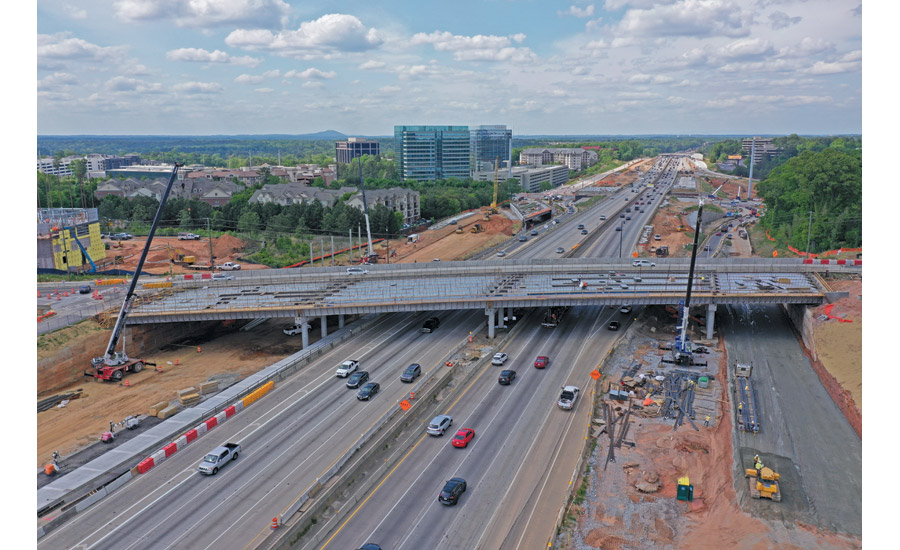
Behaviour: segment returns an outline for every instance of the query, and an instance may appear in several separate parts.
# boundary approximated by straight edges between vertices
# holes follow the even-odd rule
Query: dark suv
[[[417,377],[421,375],[421,368],[419,364],[411,364],[405,369],[400,378],[401,382],[413,382]]]
[[[346,387],[353,389],[360,388],[362,384],[366,383],[369,379],[369,375],[367,371],[358,371],[351,374],[348,379],[346,383]]]
[[[453,478],[446,482],[446,483],[439,495],[438,500],[441,503],[447,505],[456,505],[461,495],[466,489],[466,481],[461,478]]]
[[[430,333],[434,330],[439,327],[440,323],[439,319],[436,317],[432,317],[425,321],[425,322],[419,332],[426,333]]]

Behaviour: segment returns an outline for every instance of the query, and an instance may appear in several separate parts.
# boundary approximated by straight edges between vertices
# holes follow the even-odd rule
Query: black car
[[[608,330],[615,331],[619,330],[620,326],[620,325],[619,321],[611,321],[608,326]]]
[[[622,227],[620,226],[618,226],[614,229],[617,231],[621,231],[622,229]]]
[[[382,546],[372,543],[366,543],[357,550],[382,550]]]
[[[466,481],[461,478],[453,478],[446,482],[446,483],[439,495],[438,500],[441,503],[447,505],[453,505],[457,504],[460,496],[466,489]]]
[[[366,371],[356,371],[350,375],[346,383],[346,387],[354,389],[359,388],[363,384],[368,381],[369,377],[369,373]]]
[[[368,400],[379,392],[380,387],[379,383],[369,382],[362,387],[359,391],[357,395],[357,400]]]
[[[439,327],[440,323],[439,319],[436,317],[431,317],[424,322],[420,332],[425,333],[432,333],[435,329]]]
[[[499,384],[504,385],[509,385],[516,377],[516,371],[512,370],[505,370],[500,373],[498,380]]]
[[[413,382],[417,377],[421,375],[421,368],[419,364],[411,364],[405,369],[400,378],[401,382]]]
[[[89,285],[85,285],[80,287],[79,292],[81,294],[88,294],[92,292],[92,290],[90,286]]]

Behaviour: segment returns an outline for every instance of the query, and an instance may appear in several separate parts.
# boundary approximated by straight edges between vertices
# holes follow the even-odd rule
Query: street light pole
[[[619,254],[619,258],[623,257],[622,256],[623,241],[624,227],[624,220],[620,225],[620,241]]]

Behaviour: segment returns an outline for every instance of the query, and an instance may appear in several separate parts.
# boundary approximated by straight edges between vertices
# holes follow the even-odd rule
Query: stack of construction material
[[[199,402],[200,398],[197,388],[193,387],[189,387],[181,390],[177,390],[176,393],[180,402],[184,406],[188,406]]]
[[[154,417],[158,416],[159,412],[168,407],[170,402],[164,401],[156,404],[151,407],[149,411],[149,416]]]
[[[170,417],[177,413],[179,409],[179,403],[173,403],[173,404],[159,411],[157,415],[158,419],[165,419]]]
[[[199,384],[199,395],[205,395],[217,392],[219,389],[219,385],[218,381],[209,381]]]

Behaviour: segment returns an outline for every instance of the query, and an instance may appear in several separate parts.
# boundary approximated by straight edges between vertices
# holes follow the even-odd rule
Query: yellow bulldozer
[[[748,478],[751,497],[756,499],[763,498],[767,498],[777,502],[781,502],[781,494],[779,484],[780,474],[776,473],[769,467],[763,467],[759,470],[753,468],[745,469],[745,477]]]
[[[470,232],[473,233],[479,233],[484,231],[484,227],[480,224],[476,223],[470,228]]]

